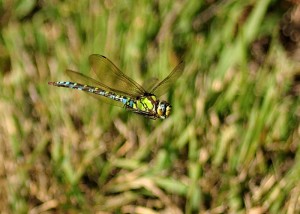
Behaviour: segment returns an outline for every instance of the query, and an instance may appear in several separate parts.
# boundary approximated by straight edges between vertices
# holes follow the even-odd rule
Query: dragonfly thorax
[[[171,106],[168,102],[164,101],[159,101],[157,107],[156,112],[158,116],[162,119],[163,119],[167,118],[170,114],[171,110]]]
[[[128,98],[128,100],[126,97],[126,102],[124,107],[128,109],[132,109],[135,112],[149,118],[153,119],[162,118],[160,119],[165,119],[169,116],[171,109],[171,105],[167,102],[158,100],[155,95],[151,94],[146,94],[144,95],[139,97],[135,99]]]

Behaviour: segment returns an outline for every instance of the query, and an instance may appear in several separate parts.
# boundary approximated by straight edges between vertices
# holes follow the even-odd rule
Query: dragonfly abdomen
[[[48,84],[53,85],[59,87],[64,87],[78,90],[86,92],[91,93],[98,95],[104,96],[113,100],[121,102],[125,105],[129,100],[129,98],[119,95],[116,94],[112,92],[107,91],[97,87],[86,85],[81,84],[79,83],[64,81],[60,81],[58,82],[48,82]]]

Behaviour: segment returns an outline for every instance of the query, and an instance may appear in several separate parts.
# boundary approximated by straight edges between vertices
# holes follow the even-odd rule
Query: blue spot
[[[133,100],[130,100],[129,105],[131,107],[133,107]]]
[[[122,98],[122,103],[125,104],[126,104],[127,100],[127,98]]]

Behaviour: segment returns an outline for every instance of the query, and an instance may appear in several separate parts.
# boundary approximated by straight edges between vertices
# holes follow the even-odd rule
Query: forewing
[[[160,82],[155,85],[150,92],[152,94],[154,94],[159,97],[160,96],[167,92],[167,91],[174,82],[182,75],[184,68],[184,61],[180,62],[166,78]]]
[[[127,76],[119,69],[108,59],[105,56],[94,54],[89,56],[89,61],[92,69],[97,76],[98,80],[105,85],[110,88],[115,92],[127,95],[127,96],[136,97],[143,95],[146,91],[143,88],[143,87]]]

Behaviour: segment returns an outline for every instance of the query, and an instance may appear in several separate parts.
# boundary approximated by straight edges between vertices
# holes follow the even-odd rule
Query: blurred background
[[[80,212],[105,213],[300,213],[300,130],[299,125],[300,107],[299,103],[300,83],[300,8],[297,0],[251,0],[247,1],[225,0],[188,1],[184,0],[145,1],[83,0],[48,1],[42,0],[0,0],[0,144],[0,206],[2,213],[73,213]],[[186,65],[183,74],[163,98],[169,101],[173,107],[171,116],[165,120],[149,120],[118,107],[106,104],[78,91],[48,86],[47,81],[64,81],[71,80],[64,74],[67,68],[79,71],[90,76],[88,57],[94,53],[104,55],[110,59],[129,76],[141,84],[153,77],[164,78],[183,59]]]

